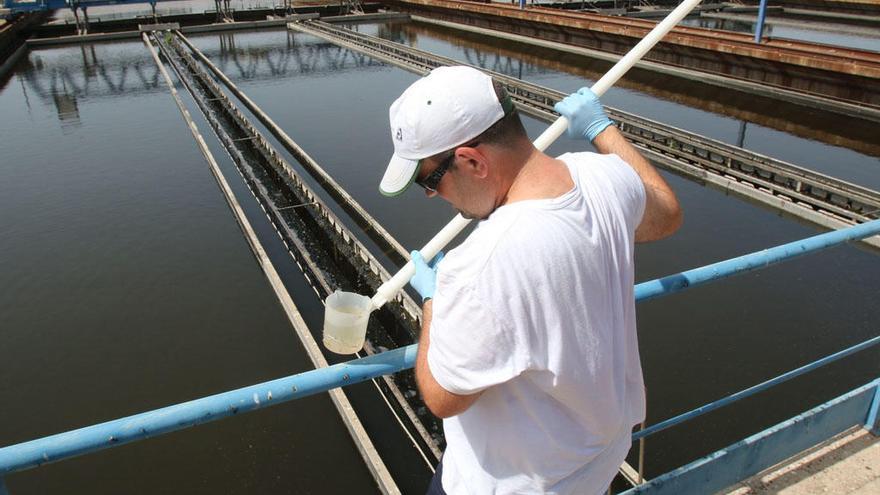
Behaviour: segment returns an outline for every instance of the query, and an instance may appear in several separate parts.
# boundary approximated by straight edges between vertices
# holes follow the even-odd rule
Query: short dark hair
[[[499,102],[505,110],[505,115],[473,140],[485,143],[500,144],[504,145],[509,144],[513,144],[527,135],[516,107],[504,87],[500,82],[493,80],[493,87]]]

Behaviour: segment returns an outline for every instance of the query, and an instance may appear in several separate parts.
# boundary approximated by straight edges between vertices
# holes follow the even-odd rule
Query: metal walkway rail
[[[271,223],[305,276],[307,282],[322,300],[335,289],[365,292],[373,291],[391,276],[378,261],[318,196],[306,184],[290,164],[285,161],[260,132],[202,69],[197,61],[175,37],[170,34],[167,39],[158,41],[164,56],[172,63],[215,132]],[[439,459],[440,447],[432,434],[440,430],[436,420],[426,414],[419,415],[414,412],[423,408],[419,396],[404,392],[415,389],[412,373],[408,372],[380,379],[375,382],[386,403],[428,468],[432,469]],[[367,355],[378,347],[393,348],[412,344],[419,325],[420,311],[408,295],[402,293],[372,319],[368,333]]]
[[[880,194],[876,191],[719,141],[695,134],[610,107],[606,107],[610,117],[615,120],[626,137],[651,159],[669,170],[702,183],[826,228],[835,229],[880,218]],[[315,36],[419,74],[424,74],[441,65],[463,65],[460,61],[318,21],[288,23],[289,28]],[[560,116],[553,110],[553,104],[566,95],[561,92],[487,70],[504,85],[521,110],[550,123]],[[880,248],[880,239],[874,237],[863,242]]]

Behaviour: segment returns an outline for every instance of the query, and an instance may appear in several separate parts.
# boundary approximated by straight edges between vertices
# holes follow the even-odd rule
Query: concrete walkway
[[[824,443],[720,493],[726,495],[746,495],[771,494],[794,495],[831,494],[876,495],[880,494],[880,437],[873,436],[868,430],[858,427]]]

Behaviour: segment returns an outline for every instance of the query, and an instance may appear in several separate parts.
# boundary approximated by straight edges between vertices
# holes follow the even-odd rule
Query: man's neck
[[[567,166],[561,160],[555,159],[530,146],[528,154],[522,165],[514,175],[507,193],[500,204],[508,204],[520,201],[538,199],[550,199],[558,197],[568,192],[575,186]]]

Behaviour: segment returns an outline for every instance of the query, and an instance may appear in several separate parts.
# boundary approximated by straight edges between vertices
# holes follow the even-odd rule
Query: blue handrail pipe
[[[226,417],[409,369],[415,365],[416,344],[375,355],[258,384],[34,440],[0,448],[0,495],[4,495],[3,476],[10,473],[182,429]],[[639,284],[635,288],[635,299],[641,301],[678,292],[710,282],[769,266],[830,247],[880,234],[880,219],[851,227],[818,235],[757,252]],[[633,436],[637,439],[740,399],[861,350],[880,344],[878,336],[769,381],[653,426]],[[879,392],[874,403],[880,403]]]

